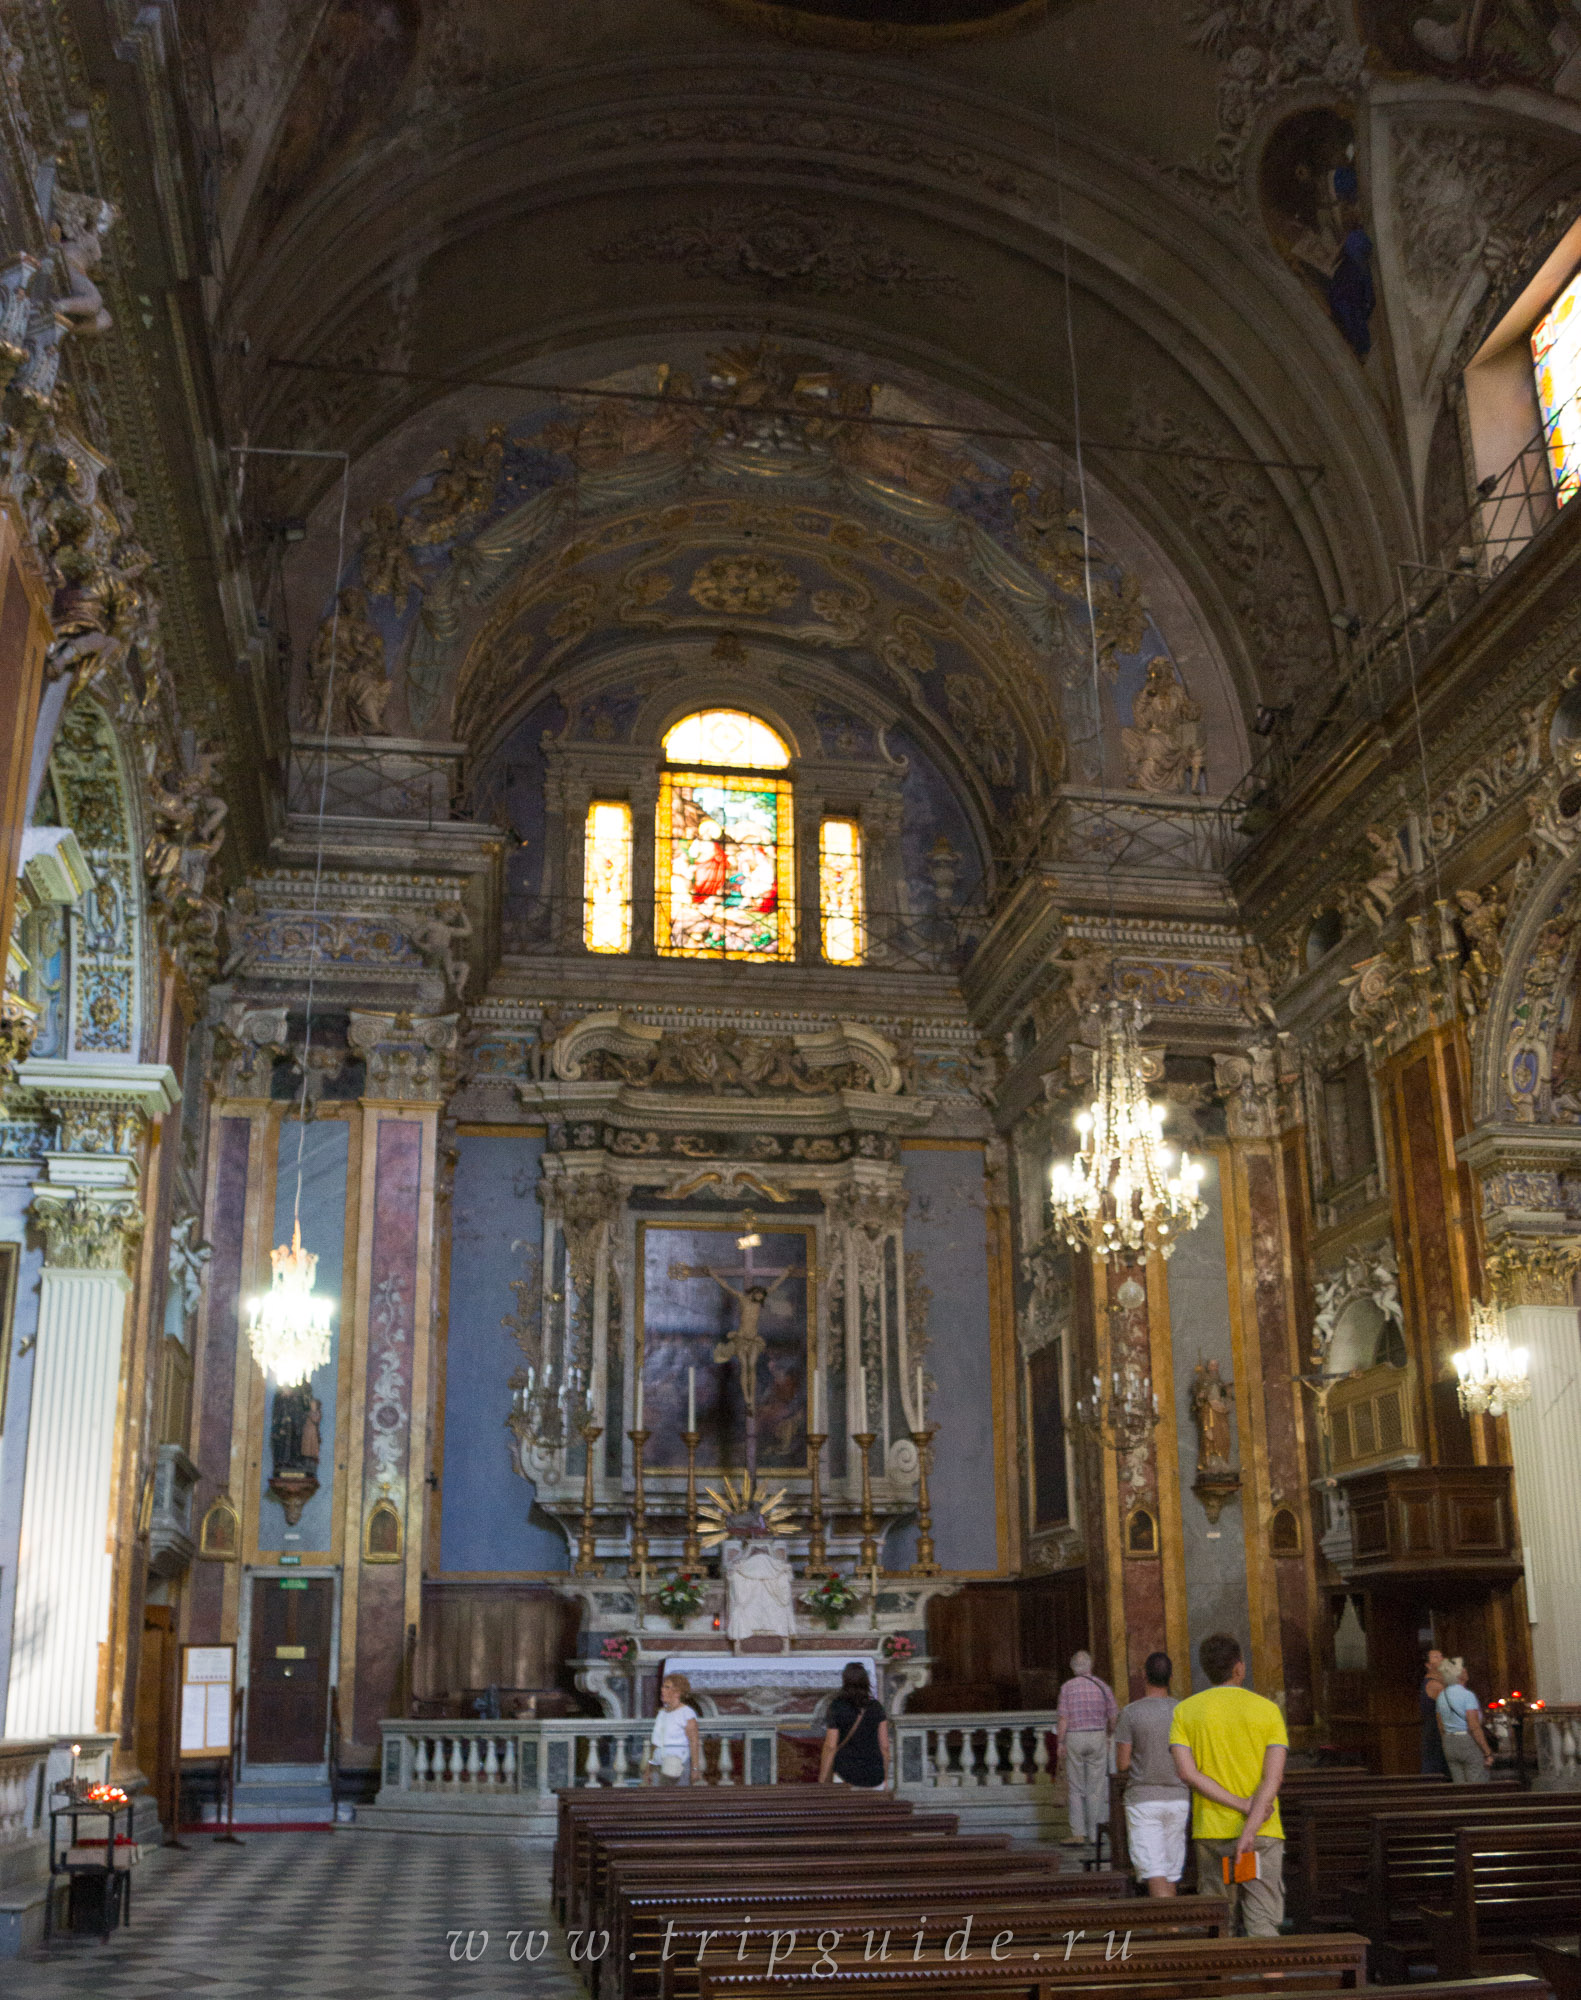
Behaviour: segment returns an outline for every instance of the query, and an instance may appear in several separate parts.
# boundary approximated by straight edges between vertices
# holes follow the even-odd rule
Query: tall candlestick
[[[810,1534],[808,1550],[808,1576],[817,1576],[827,1573],[827,1553],[821,1487],[821,1454],[827,1436],[815,1428],[809,1432],[807,1440],[810,1481]]]
[[[696,1366],[688,1366],[688,1403],[687,1428],[689,1432],[696,1430],[696,1404],[695,1400],[696,1378]]]
[[[585,1449],[583,1505],[575,1573],[579,1575],[596,1575],[600,1573],[596,1558],[594,1503],[595,1464],[593,1446],[603,1433],[590,1414],[579,1426]]]
[[[698,1531],[698,1518],[696,1484],[696,1455],[700,1435],[693,1421],[682,1436],[687,1455],[686,1525],[682,1559],[683,1567],[690,1574],[701,1568],[701,1549]]]
[[[642,1430],[644,1422],[644,1384],[640,1372],[636,1381],[635,1399],[635,1429]]]

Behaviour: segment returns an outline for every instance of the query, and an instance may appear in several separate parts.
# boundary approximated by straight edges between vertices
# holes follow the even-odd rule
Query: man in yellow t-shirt
[[[1196,1846],[1199,1892],[1228,1896],[1234,1931],[1249,1936],[1277,1936],[1283,1919],[1283,1829],[1276,1796],[1284,1773],[1289,1738],[1279,1707],[1244,1686],[1245,1666],[1241,1646],[1233,1636],[1217,1632],[1202,1640],[1198,1658],[1212,1687],[1179,1702],[1171,1719],[1170,1749],[1180,1777],[1193,1792],[1193,1835]],[[1232,1879],[1236,1863],[1248,1852],[1256,1855],[1257,1879],[1224,1885],[1224,1860],[1230,1861]]]

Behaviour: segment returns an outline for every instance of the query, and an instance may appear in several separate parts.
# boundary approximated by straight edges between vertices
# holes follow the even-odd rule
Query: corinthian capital
[[[44,1239],[46,1266],[52,1268],[125,1273],[129,1255],[142,1234],[144,1219],[135,1197],[125,1191],[91,1191],[86,1189],[45,1185],[38,1187],[30,1212]]]
[[[1503,1306],[1544,1305],[1569,1306],[1573,1304],[1575,1274],[1581,1263],[1581,1236],[1549,1237],[1507,1235],[1496,1238],[1489,1248],[1485,1262],[1496,1301]]]

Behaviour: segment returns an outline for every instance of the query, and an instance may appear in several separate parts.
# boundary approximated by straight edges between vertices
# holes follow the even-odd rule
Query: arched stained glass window
[[[1564,506],[1581,488],[1581,274],[1567,285],[1533,331],[1531,339],[1537,395],[1558,504]]]
[[[663,769],[656,818],[655,888],[657,948],[661,955],[783,961],[795,958],[792,786],[788,780],[762,775],[731,775],[731,771],[762,773],[787,767],[790,752],[780,736],[756,718],[738,711],[712,710],[685,717],[666,734],[663,747],[670,764],[713,765],[715,769]]]
[[[666,733],[663,746],[666,759],[673,764],[697,764],[736,769],[782,770],[791,762],[788,746],[768,724],[745,712],[719,709],[697,712],[680,720]]]
[[[584,844],[584,941],[589,952],[622,953],[630,950],[631,927],[632,823],[630,805],[620,801],[592,801],[587,811]]]
[[[823,957],[832,964],[853,965],[861,962],[864,955],[864,936],[860,828],[852,818],[828,818],[823,821],[820,834],[820,913]]]

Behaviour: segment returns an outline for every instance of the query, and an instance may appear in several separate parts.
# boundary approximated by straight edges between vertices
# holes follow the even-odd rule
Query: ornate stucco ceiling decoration
[[[781,0],[708,0],[714,10],[792,43],[869,51],[916,48],[1016,31],[1036,25],[1049,12],[1052,0],[799,0],[787,5]]]

